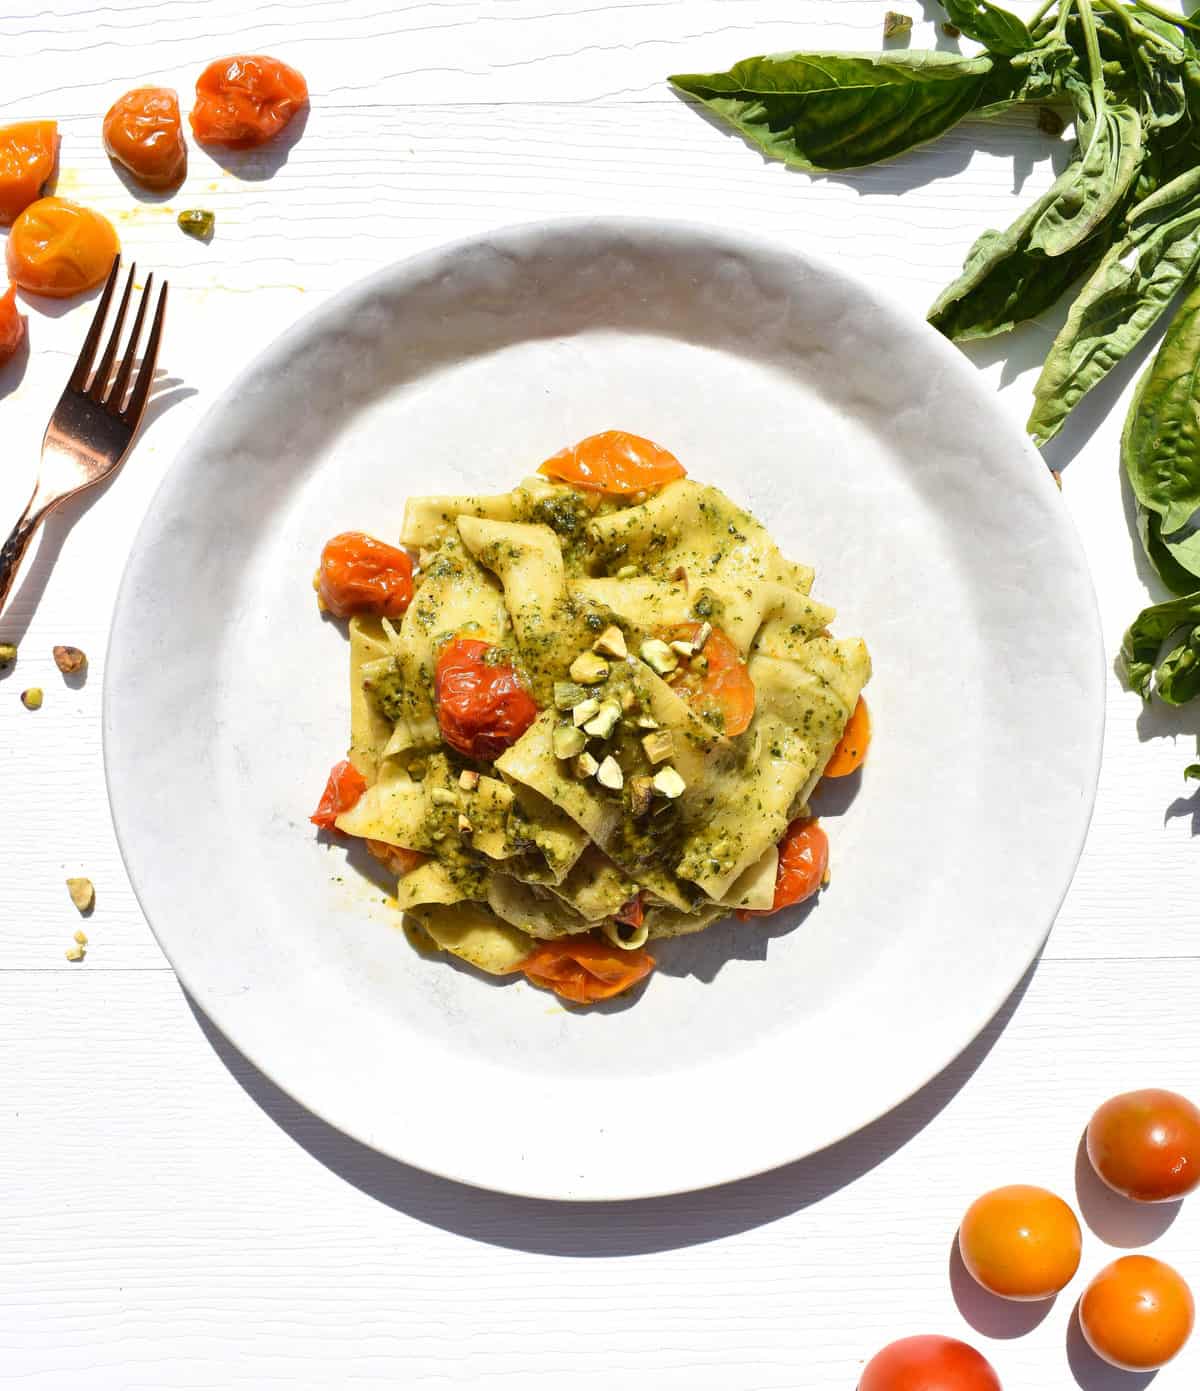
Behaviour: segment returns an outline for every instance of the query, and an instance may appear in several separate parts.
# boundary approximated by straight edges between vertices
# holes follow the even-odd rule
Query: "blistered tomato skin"
[[[56,197],[47,197],[28,206],[15,221],[8,238],[7,263],[10,279],[25,292],[64,299],[87,290],[105,281],[121,248],[115,231],[107,219],[95,211]]]
[[[308,100],[307,83],[299,72],[276,59],[261,55],[237,55],[215,61],[204,70],[196,85],[196,102],[189,118],[195,138],[203,143],[245,148],[265,143],[279,134]]]
[[[52,174],[57,154],[57,126],[55,121],[29,121],[0,126],[0,226],[11,225],[24,209],[39,198],[43,187]]]
[[[346,532],[331,538],[324,546],[317,574],[317,588],[322,606],[337,618],[347,618],[357,614],[399,619],[405,612],[413,596],[412,563],[407,553],[364,533]]]
[[[779,856],[774,899],[771,909],[738,909],[736,916],[743,921],[773,913],[807,900],[820,889],[828,869],[829,855],[828,838],[815,818],[798,818],[789,825],[778,846]]]
[[[457,752],[478,760],[491,762],[519,739],[538,716],[538,706],[512,666],[491,660],[491,645],[480,640],[457,637],[448,643],[440,655],[435,672],[435,698],[442,739]]]
[[[25,332],[25,320],[18,312],[15,300],[16,286],[10,285],[8,289],[0,298],[0,366],[4,365],[16,352],[22,342]]]
[[[1086,1145],[1089,1159],[1100,1178],[1115,1191],[1137,1202],[1175,1202],[1200,1187],[1200,1109],[1181,1095],[1161,1089],[1146,1089],[1115,1096],[1097,1110],[1087,1128]]]
[[[187,153],[177,96],[172,89],[150,87],[132,90],[117,100],[105,116],[103,126],[104,145],[109,157],[125,168],[142,186],[154,189],[172,188],[185,177],[187,166]]]
[[[950,1338],[928,1335],[901,1339],[885,1348],[873,1358],[864,1371],[858,1385],[858,1391],[1002,1391],[1000,1379],[984,1357],[968,1344]]]

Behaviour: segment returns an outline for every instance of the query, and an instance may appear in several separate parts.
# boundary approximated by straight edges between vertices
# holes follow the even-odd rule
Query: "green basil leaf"
[[[1187,631],[1179,643],[1157,665],[1154,692],[1166,703],[1178,706],[1188,702],[1200,694],[1200,624]]]
[[[1109,248],[1094,273],[1083,287],[1050,350],[1034,390],[1035,404],[1026,428],[1040,446],[1055,436],[1069,413],[1142,338],[1200,264],[1200,171],[1197,167],[1144,198],[1127,216],[1127,233]]]
[[[990,57],[967,58],[943,52],[893,51],[878,55],[800,53],[745,59],[725,73],[677,75],[668,79],[677,90],[693,97],[768,156],[796,168],[817,172],[859,167],[887,159],[942,135],[983,101],[993,106],[1004,101],[1004,91],[1016,81],[1007,71],[997,91]]]
[[[1184,779],[1191,779],[1200,780],[1200,763],[1187,766],[1184,771]]]
[[[1162,521],[1159,514],[1139,506],[1137,510],[1137,530],[1144,550],[1162,581],[1176,595],[1185,595],[1194,592],[1200,584],[1200,532],[1189,533],[1181,539],[1165,540],[1162,534]]]
[[[1032,48],[1035,42],[1023,20],[989,0],[943,0],[943,4],[950,21],[969,37],[986,46],[992,53],[1010,56]]]
[[[1188,636],[1163,661],[1174,661],[1173,671],[1182,664],[1182,656],[1191,643],[1193,650],[1200,637],[1200,592],[1195,592],[1185,596],[1147,607],[1138,616],[1125,635],[1118,661],[1129,685],[1148,700],[1155,688],[1153,680],[1160,650],[1169,637],[1185,628],[1190,630]],[[1179,693],[1187,683],[1182,675],[1173,679],[1170,689],[1173,694]],[[1164,694],[1169,703],[1181,703]],[[1195,679],[1200,688],[1200,671]],[[1161,682],[1157,689],[1162,695]]]

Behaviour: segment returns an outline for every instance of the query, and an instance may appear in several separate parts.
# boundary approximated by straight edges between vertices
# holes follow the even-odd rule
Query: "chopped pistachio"
[[[635,817],[644,816],[651,808],[653,796],[653,785],[652,780],[649,776],[637,775],[630,780],[630,806],[631,814]]]
[[[585,751],[577,756],[572,766],[577,778],[587,778],[592,776],[598,771],[599,763],[591,754]]]
[[[590,697],[582,701],[573,708],[572,714],[573,722],[576,727],[581,727],[599,711],[601,703],[598,698]]]
[[[467,816],[460,812],[457,818],[457,827],[460,834],[470,834],[473,829],[472,824]]]
[[[452,791],[447,789],[438,787],[433,789],[431,793],[432,800],[435,805],[444,806],[453,806],[457,805],[457,799]]]
[[[830,871],[827,865],[822,875],[821,882],[821,888],[827,887],[830,882]]]
[[[692,642],[684,640],[672,640],[669,645],[672,651],[685,659],[689,659],[695,655],[696,649]]]
[[[34,710],[41,708],[43,701],[43,692],[41,688],[34,687],[26,690],[21,693],[21,700],[27,709]]]
[[[215,225],[215,213],[206,209],[189,209],[179,213],[176,220],[179,227],[185,234],[202,241],[210,239]]]
[[[692,640],[694,648],[698,652],[702,650],[707,643],[713,632],[712,624],[707,621],[703,621]]]
[[[887,39],[907,34],[911,32],[913,22],[911,16],[889,10],[884,16],[883,29],[883,37]]]
[[[620,704],[613,700],[606,700],[601,703],[598,711],[593,718],[586,722],[582,729],[589,735],[598,738],[608,738],[616,726],[621,716]]]
[[[622,711],[627,713],[632,710],[637,703],[637,697],[634,691],[631,687],[626,687],[622,692],[620,698],[620,703]]]
[[[74,933],[74,939],[78,944],[86,946],[88,941],[86,933],[81,928]]]
[[[653,730],[660,728],[657,721],[651,714],[645,713],[637,715],[635,723],[640,728]]]
[[[76,962],[81,961],[85,955],[85,949],[82,945],[76,944],[66,949],[65,956],[69,961]]]
[[[572,758],[584,751],[587,741],[582,729],[571,725],[562,725],[556,727],[553,732],[552,739],[554,751],[557,758],[564,759]]]
[[[88,913],[94,905],[95,897],[94,887],[90,879],[83,877],[71,877],[66,880],[69,895],[75,907],[82,913]]]
[[[607,755],[600,764],[596,773],[596,779],[601,785],[614,790],[620,790],[624,784],[624,777],[621,769],[613,756]]]
[[[589,651],[578,654],[568,670],[571,678],[583,685],[590,686],[603,682],[609,674],[609,665],[599,654]]]
[[[53,649],[53,656],[58,669],[64,674],[74,674],[83,669],[87,664],[87,657],[81,649],[72,646],[56,645]]]
[[[647,757],[651,764],[661,763],[672,757],[674,753],[674,742],[672,730],[655,730],[643,736],[641,742]]]
[[[691,661],[692,668],[702,673],[708,670],[709,663],[708,658],[702,654],[697,654]]]
[[[621,580],[633,579],[638,573],[637,565],[627,564],[620,567],[615,573],[614,578]]]
[[[0,668],[5,668],[14,664],[17,658],[18,650],[16,645],[11,643],[0,643]]]
[[[458,781],[460,788],[466,791],[475,791],[478,787],[480,779],[479,773],[475,770],[463,769],[460,774]]]
[[[573,709],[576,705],[587,698],[587,689],[577,683],[559,681],[554,683],[553,694],[555,707],[561,710]]]
[[[663,796],[672,799],[679,797],[686,788],[686,784],[681,776],[670,764],[656,772],[653,777],[652,784],[655,790]]]
[[[675,670],[678,665],[678,658],[668,645],[660,639],[652,638],[644,641],[640,646],[639,653],[643,661],[657,673],[663,675]]]
[[[608,625],[593,644],[593,650],[603,655],[618,659],[624,659],[628,654],[627,646],[621,629],[615,625]]]

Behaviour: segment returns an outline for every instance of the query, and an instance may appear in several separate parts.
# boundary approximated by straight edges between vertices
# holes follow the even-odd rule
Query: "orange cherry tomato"
[[[0,298],[0,366],[15,354],[24,336],[25,330],[25,319],[18,313],[15,301],[16,287],[11,284],[8,289]]]
[[[103,136],[105,148],[110,157],[129,171],[138,182],[149,188],[168,188],[180,182],[186,174],[187,151],[182,132],[180,112],[176,93],[168,88],[148,87],[128,91],[110,108],[103,121]]]
[[[683,660],[669,678],[670,683],[702,717],[721,729],[729,738],[743,733],[752,721],[756,700],[756,693],[746,665],[734,643],[719,629],[713,628],[699,656],[704,662]],[[703,626],[697,622],[686,622],[663,629],[661,635],[664,641],[693,641]]]
[[[866,1367],[858,1384],[858,1391],[1003,1391],[998,1376],[986,1359],[972,1347],[960,1341],[943,1337],[928,1335],[906,1338],[893,1343],[876,1355]]]
[[[865,700],[860,696],[840,739],[824,770],[823,776],[838,777],[847,775],[858,769],[865,759],[871,738],[870,716]]]
[[[332,768],[318,807],[310,817],[311,823],[325,829],[333,828],[338,815],[352,808],[366,790],[366,781],[349,761],[341,761]]]
[[[105,280],[120,249],[116,233],[106,218],[90,209],[56,197],[47,197],[30,204],[15,221],[8,238],[7,265],[11,279],[25,291],[54,298],[65,298],[87,290]]]
[[[190,115],[190,123],[196,139],[202,142],[241,147],[252,147],[269,141],[282,131],[308,99],[307,83],[299,72],[275,58],[258,55],[237,55],[215,61],[204,70],[196,84],[196,103]]]
[[[610,430],[591,436],[551,457],[540,466],[538,473],[564,481],[577,488],[621,495],[657,490],[669,482],[686,476],[686,470],[671,453],[651,441],[624,431]]]
[[[1146,1089],[1119,1095],[1099,1107],[1088,1126],[1086,1143],[1090,1161],[1101,1179],[1115,1191],[1138,1202],[1165,1202],[1181,1199],[1200,1186],[1200,1109],[1179,1094],[1161,1089]]]
[[[995,1189],[976,1200],[967,1210],[958,1233],[959,1250],[967,1270],[981,1286],[997,1296],[1014,1300],[1039,1300],[1053,1297],[1069,1283],[1079,1267],[1082,1239],[1079,1223],[1070,1207],[1058,1196],[1038,1186],[1013,1185]]]
[[[1172,1267],[1152,1257],[1133,1255],[1120,1258],[1103,1269],[1089,1285],[1079,1304],[1080,1325],[1087,1341],[1100,1358],[1124,1371],[1156,1371],[1172,1359],[1186,1343],[1194,1326],[1194,1302],[1188,1285]]]
[[[735,915],[743,921],[760,916],[766,916],[806,900],[818,891],[826,875],[829,854],[828,839],[815,818],[799,818],[790,824],[778,846],[779,856],[774,901],[771,909],[739,909]]]
[[[588,1004],[613,997],[628,989],[652,971],[656,963],[643,949],[629,951],[598,942],[586,936],[577,936],[542,943],[521,965],[521,969],[533,984],[552,991],[561,997],[580,1004]]]
[[[403,616],[413,596],[412,561],[404,551],[360,532],[338,534],[325,544],[317,574],[317,590],[324,608],[340,619],[359,614],[394,618]]]
[[[536,703],[511,665],[492,660],[493,646],[480,640],[457,637],[447,644],[440,655],[435,672],[434,688],[439,724],[443,740],[461,754],[483,761],[492,761],[519,739],[539,715]]]
[[[365,842],[368,852],[394,873],[403,876],[426,862],[428,857],[420,852],[374,839],[367,838]]]
[[[10,225],[24,209],[39,198],[43,187],[53,171],[57,152],[57,125],[53,120],[23,122],[0,126],[0,225]]]

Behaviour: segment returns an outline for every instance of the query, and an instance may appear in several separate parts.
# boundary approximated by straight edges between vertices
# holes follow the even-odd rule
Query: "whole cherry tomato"
[[[28,205],[39,199],[42,188],[52,173],[57,153],[57,122],[47,120],[23,122],[0,126],[0,225],[9,225]]]
[[[698,712],[730,737],[743,733],[752,721],[756,702],[756,692],[747,667],[734,643],[719,629],[713,628],[697,658],[683,661],[668,678],[671,684]],[[684,622],[663,630],[661,635],[665,641],[693,642],[703,626],[700,622]]]
[[[827,837],[814,818],[800,818],[790,823],[780,843],[774,901],[770,910],[739,909],[736,916],[742,920],[768,915],[806,900],[818,891],[822,884],[828,867],[829,850]]]
[[[613,997],[628,989],[652,971],[656,963],[643,949],[627,950],[600,943],[587,936],[573,936],[540,943],[534,953],[523,962],[520,968],[531,982],[575,1003],[588,1004]]]
[[[0,366],[15,354],[24,336],[25,330],[25,319],[18,313],[15,301],[16,287],[11,284],[7,290],[0,298]]]
[[[1121,1094],[1100,1106],[1088,1126],[1086,1144],[1090,1161],[1101,1179],[1119,1194],[1141,1202],[1163,1202],[1181,1199],[1200,1186],[1200,1109],[1179,1094],[1161,1089],[1147,1089]]]
[[[276,59],[259,55],[238,55],[214,61],[202,73],[196,84],[196,103],[190,115],[192,130],[198,141],[239,147],[251,147],[269,141],[282,131],[308,99],[307,83],[299,72]]]
[[[667,482],[687,476],[683,466],[671,453],[651,441],[624,431],[610,430],[591,436],[551,457],[540,466],[539,473],[562,480],[577,488],[621,495],[659,489]]]
[[[893,1343],[878,1353],[866,1367],[858,1385],[858,1391],[1003,1391],[998,1376],[983,1356],[970,1346],[958,1340],[929,1335],[906,1338]]]
[[[319,597],[325,608],[339,618],[360,614],[394,618],[402,616],[411,602],[413,591],[411,559],[405,552],[363,533],[349,532],[339,534],[328,541],[323,549],[316,580]]]
[[[60,198],[48,196],[29,205],[14,222],[8,239],[7,264],[11,279],[26,292],[63,299],[91,288],[106,279],[120,248],[113,226],[100,213]]]
[[[341,761],[332,768],[318,807],[310,817],[312,823],[324,829],[334,828],[337,816],[353,807],[366,790],[366,781],[349,761]]]
[[[978,1283],[993,1294],[1013,1300],[1038,1300],[1053,1297],[1071,1281],[1079,1266],[1082,1239],[1079,1223],[1070,1207],[1061,1198],[1041,1187],[1014,1185],[993,1190],[972,1203],[960,1225],[958,1240],[964,1265]]]
[[[838,777],[847,775],[855,771],[865,760],[871,736],[870,716],[865,700],[860,696],[840,739],[824,770],[823,776]]]
[[[187,151],[182,132],[179,106],[176,93],[168,88],[146,87],[127,92],[110,108],[103,121],[103,135],[105,148],[110,157],[129,171],[137,181],[147,187],[157,189],[170,187],[180,182],[186,174]]]
[[[1086,1340],[1099,1357],[1117,1368],[1132,1371],[1152,1371],[1168,1363],[1186,1344],[1194,1326],[1194,1302],[1188,1285],[1172,1267],[1151,1257],[1134,1255],[1120,1258],[1103,1269],[1089,1285],[1079,1304],[1080,1325]]]
[[[458,637],[449,642],[440,654],[435,673],[435,695],[439,724],[444,741],[463,755],[485,761],[492,761],[519,739],[537,717],[538,707],[512,666],[492,660],[493,646],[480,640]]]

